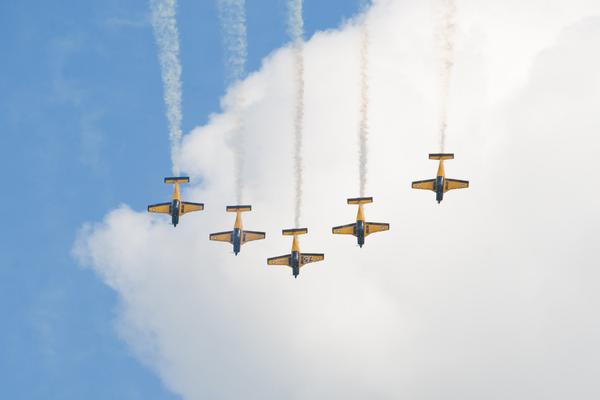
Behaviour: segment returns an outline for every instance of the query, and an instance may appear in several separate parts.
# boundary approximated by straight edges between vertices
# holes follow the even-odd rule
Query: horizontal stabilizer
[[[289,236],[306,234],[308,233],[308,229],[306,228],[297,228],[293,229],[286,229],[282,230],[282,234],[286,236]]]
[[[452,153],[436,153],[432,154],[429,154],[429,159],[434,160],[449,160],[454,159],[454,154]]]
[[[167,177],[163,179],[166,184],[185,183],[189,183],[190,180],[189,177]]]
[[[351,198],[347,199],[347,204],[368,204],[373,202],[373,197],[360,197],[358,198]]]
[[[249,205],[236,205],[232,206],[226,206],[226,211],[229,212],[246,212],[251,211],[251,206]]]

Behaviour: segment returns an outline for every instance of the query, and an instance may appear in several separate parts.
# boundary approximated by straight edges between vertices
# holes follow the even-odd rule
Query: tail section
[[[297,228],[293,229],[286,229],[282,230],[282,234],[285,236],[293,236],[306,234],[308,233],[308,229],[306,228]]]
[[[226,206],[226,211],[229,212],[247,212],[251,211],[251,205],[234,205],[232,206]]]
[[[429,154],[429,159],[432,160],[449,160],[454,159],[454,154],[452,153],[436,153],[432,154]]]
[[[347,199],[347,204],[354,205],[368,204],[373,202],[373,197],[361,197],[357,198],[351,198]]]
[[[166,184],[173,184],[180,183],[178,184],[185,183],[189,183],[190,180],[189,177],[167,177],[163,179]]]

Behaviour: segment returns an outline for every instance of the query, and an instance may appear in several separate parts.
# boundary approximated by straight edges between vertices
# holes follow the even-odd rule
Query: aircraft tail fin
[[[308,229],[306,228],[297,228],[293,229],[286,229],[282,230],[282,234],[285,236],[291,236],[307,234],[308,233]]]
[[[251,211],[251,205],[234,205],[232,206],[226,206],[226,211],[229,212],[247,212]]]
[[[432,160],[449,160],[454,159],[454,154],[452,153],[432,153],[434,154],[429,154],[429,159]]]
[[[373,202],[373,197],[360,197],[358,198],[351,198],[347,199],[347,204],[355,205],[364,204],[368,204]]]
[[[166,184],[185,183],[189,183],[190,180],[189,177],[166,177],[165,176],[164,181]]]

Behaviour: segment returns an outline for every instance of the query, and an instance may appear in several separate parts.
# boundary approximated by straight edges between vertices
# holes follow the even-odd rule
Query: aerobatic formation
[[[303,167],[302,163],[304,114],[304,77],[302,0],[288,0],[288,21],[294,61],[290,74],[296,87],[294,95],[294,116],[290,129],[293,136],[293,149],[294,169],[292,173],[294,185],[294,220],[296,228],[282,230],[283,236],[293,236],[290,254],[268,258],[267,265],[291,267],[294,278],[298,277],[301,268],[307,264],[325,260],[324,253],[301,253],[298,236],[308,234],[308,228],[299,228],[303,198]],[[165,99],[171,135],[171,152],[174,174],[179,175],[178,151],[180,146],[180,67],[178,58],[179,42],[175,18],[175,0],[152,0],[153,20],[165,86]],[[358,206],[355,223],[332,227],[332,235],[354,235],[360,248],[364,246],[366,237],[374,233],[388,231],[390,223],[366,222],[364,206],[373,202],[373,197],[364,197],[368,180],[368,153],[367,140],[369,132],[368,122],[369,106],[368,58],[369,54],[368,13],[364,12],[361,25],[360,70],[356,72],[360,82],[360,112],[358,130],[358,185],[360,197],[346,199],[348,204]],[[441,203],[447,191],[469,187],[469,181],[445,178],[444,161],[454,159],[454,154],[445,152],[449,90],[453,62],[456,5],[453,0],[445,0],[442,20],[440,24],[441,71],[440,122],[440,153],[429,154],[429,159],[439,161],[436,178],[411,182],[413,189],[430,190],[435,192],[437,202]],[[245,0],[219,0],[224,37],[229,53],[226,68],[231,76],[230,81],[239,81],[243,77],[246,55]],[[232,230],[209,234],[209,240],[229,243],[233,248],[233,253],[237,256],[245,243],[266,239],[266,232],[244,230],[241,213],[252,211],[251,205],[239,205],[242,201],[244,153],[240,146],[234,147],[235,169],[235,194],[238,205],[226,206],[226,211],[237,214]],[[165,183],[174,185],[172,201],[148,206],[148,212],[168,214],[175,228],[183,215],[191,212],[204,210],[204,204],[181,201],[180,184],[189,182],[189,177],[176,176],[164,178]],[[243,123],[239,119],[236,129],[234,142],[242,144]]]

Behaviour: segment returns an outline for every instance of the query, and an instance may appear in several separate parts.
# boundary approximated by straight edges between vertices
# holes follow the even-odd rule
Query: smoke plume
[[[303,133],[304,103],[304,68],[303,45],[303,21],[302,12],[303,0],[289,0],[288,7],[288,27],[289,33],[292,39],[294,54],[294,76],[296,87],[296,91],[294,123],[294,168],[295,190],[295,213],[294,218],[295,226],[299,228],[301,214],[303,187],[303,164],[302,155]]]
[[[172,171],[177,177],[180,173],[179,157],[181,138],[182,134],[181,129],[182,114],[181,107],[181,65],[179,59],[179,42],[176,18],[176,0],[150,0],[153,30],[159,51],[159,58],[164,89],[164,99],[166,107],[166,114],[169,124],[169,134],[171,149]]]
[[[361,28],[360,66],[361,96],[359,131],[359,164],[360,196],[365,196],[367,180],[368,147],[368,140],[369,128],[368,124],[369,102],[368,60],[369,52],[369,34],[367,22],[367,14],[365,13]],[[362,9],[365,10],[369,5],[370,1],[362,1]]]
[[[454,51],[455,43],[454,43],[456,27],[456,5],[455,0],[441,0],[441,5],[442,9],[438,34],[440,55],[440,100],[439,123],[440,147],[440,151],[444,153],[446,140],[450,84],[454,62]]]
[[[227,79],[227,84],[231,85],[240,81],[244,78],[247,58],[247,39],[245,5],[245,0],[219,0],[218,5],[225,50],[225,59]],[[244,133],[244,125],[240,109],[243,102],[241,91],[237,91],[237,94],[234,100],[234,113],[236,120],[231,137],[232,148],[234,155],[234,177],[236,198],[237,204],[241,204],[243,195],[244,184],[243,179],[243,174],[245,159],[244,149],[245,145],[243,131]]]

